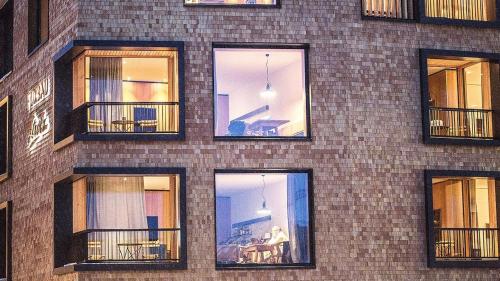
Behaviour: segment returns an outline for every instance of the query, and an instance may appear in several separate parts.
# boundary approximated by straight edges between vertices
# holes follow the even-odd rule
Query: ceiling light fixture
[[[262,208],[257,210],[257,214],[264,216],[267,216],[271,214],[271,210],[268,209],[266,205],[266,199],[264,195],[265,188],[266,186],[265,180],[265,176],[263,173],[262,178],[262,182],[263,182],[261,195],[263,200],[262,204]]]
[[[266,85],[265,90],[263,90],[260,94],[262,98],[274,98],[276,94],[276,93],[272,88],[271,84],[269,80],[269,60],[270,54],[266,54]]]

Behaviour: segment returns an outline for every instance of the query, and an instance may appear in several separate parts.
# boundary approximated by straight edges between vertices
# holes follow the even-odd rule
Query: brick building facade
[[[0,83],[0,98],[12,96],[12,167],[10,177],[0,184],[0,202],[11,201],[12,280],[370,280],[498,280],[497,265],[486,268],[479,266],[465,269],[458,266],[439,268],[429,266],[424,170],[447,170],[497,172],[500,162],[497,146],[474,143],[458,144],[439,144],[424,143],[419,49],[434,49],[500,54],[500,32],[498,27],[465,26],[459,23],[445,24],[428,24],[415,21],[373,20],[362,15],[361,1],[282,0],[279,7],[199,7],[184,4],[182,0],[91,1],[50,0],[48,40],[28,55],[28,0],[10,0],[13,4],[13,70]],[[184,41],[184,89],[185,137],[177,140],[68,140],[62,145],[54,144],[54,129],[72,120],[56,117],[54,111],[58,96],[53,94],[39,107],[50,112],[50,135],[40,140],[35,151],[27,146],[34,116],[28,107],[28,93],[41,81],[48,78],[56,89],[55,55],[74,40],[157,41]],[[57,202],[54,184],[76,168],[130,167],[137,168],[185,168],[187,269],[98,270],[80,271],[55,269],[54,225]],[[315,264],[313,268],[216,270],[214,173],[215,169],[312,169],[313,194],[314,248]],[[213,129],[213,43],[308,44],[308,71],[310,91],[310,122],[311,140],[215,140]]]

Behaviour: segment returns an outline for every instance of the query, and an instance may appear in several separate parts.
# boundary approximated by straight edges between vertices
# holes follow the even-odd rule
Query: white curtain
[[[119,229],[128,230],[148,228],[145,204],[145,200],[144,181],[142,177],[89,177],[87,180],[87,229],[98,229],[102,230]],[[123,244],[140,243],[147,240],[147,232],[143,231],[111,231],[107,232],[96,232],[88,238],[99,245],[99,255],[104,259],[111,260],[128,259],[124,252],[127,247]]]

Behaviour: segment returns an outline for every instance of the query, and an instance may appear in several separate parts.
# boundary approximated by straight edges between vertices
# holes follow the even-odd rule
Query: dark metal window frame
[[[473,267],[480,268],[500,268],[500,260],[494,261],[489,260],[487,261],[437,261],[436,259],[434,227],[433,222],[433,209],[432,178],[437,177],[487,177],[500,178],[500,172],[492,171],[470,171],[448,170],[425,170],[424,174],[425,192],[426,228],[427,248],[427,263],[428,267],[437,268],[469,268]]]
[[[4,28],[11,28],[6,32],[4,30],[4,34],[0,32],[0,36],[5,35],[7,38],[0,38],[0,44],[4,44],[4,48],[8,46],[7,53],[0,53],[0,62],[1,60],[0,69],[0,82],[11,73],[13,69],[13,52],[14,46],[13,37],[14,15],[14,0],[8,0],[3,7],[0,7],[0,19],[5,17],[4,13],[6,12],[6,7],[10,9],[10,16],[7,23],[4,21],[0,20],[0,25],[5,25]],[[2,41],[4,39],[11,42],[10,44]]]
[[[443,144],[466,145],[491,145],[496,146],[500,145],[500,141],[494,134],[494,139],[488,139],[486,140],[480,139],[453,137],[439,137],[431,136],[430,129],[430,120],[429,116],[430,106],[429,101],[430,97],[428,81],[428,70],[427,59],[430,57],[455,58],[477,58],[500,62],[500,54],[476,52],[448,50],[426,49],[419,49],[420,65],[420,82],[421,92],[422,114],[423,142],[427,144]]]
[[[213,210],[214,224],[214,245],[217,245],[217,229],[216,218],[217,214],[216,205],[216,174],[230,174],[241,173],[254,174],[267,173],[265,174],[274,173],[306,173],[308,176],[308,194],[309,216],[309,236],[310,254],[311,258],[309,263],[282,264],[283,265],[257,264],[223,265],[217,263],[217,247],[215,247],[214,253],[216,270],[249,270],[284,269],[316,269],[315,249],[315,245],[314,202],[313,171],[312,169],[215,169],[213,178],[214,180],[214,197],[213,202],[214,206]]]
[[[165,168],[161,167],[149,168],[121,167],[76,167],[69,172],[61,175],[56,178],[54,182],[54,272],[57,274],[64,274],[76,271],[134,271],[157,270],[174,270],[187,269],[187,238],[186,169],[184,168]],[[175,174],[179,176],[180,187],[179,192],[179,211],[181,235],[180,244],[180,259],[178,263],[146,262],[135,261],[129,263],[125,262],[115,263],[79,263],[66,265],[67,259],[67,252],[70,245],[64,239],[69,230],[72,233],[73,222],[72,213],[67,210],[68,206],[72,206],[72,183],[81,178],[88,176],[122,175],[127,176],[162,175],[166,174]]]
[[[12,202],[10,201],[0,202],[0,210],[5,210],[6,212],[6,223],[5,228],[6,242],[6,261],[5,259],[6,276],[5,280],[7,281],[11,281],[12,279]]]
[[[50,0],[29,0],[28,3],[28,47],[27,49],[28,53],[28,57],[29,57],[38,51],[45,43],[49,41],[50,33]],[[40,1],[47,1],[47,37],[43,41],[41,34],[42,34],[41,23],[43,21],[42,16],[40,5]],[[36,33],[34,34],[31,33],[31,27],[30,23],[34,20],[36,27]],[[30,41],[31,36],[35,36],[37,42],[34,46],[30,46]],[[32,7],[31,4],[36,4],[36,7]],[[35,19],[32,19],[33,14],[34,12]]]
[[[6,171],[0,175],[0,183],[8,179],[12,173],[12,116],[12,96],[8,96],[1,100],[0,101],[0,107],[6,106],[7,120],[6,119],[7,125],[6,131],[7,130],[5,138],[6,140],[6,154],[2,156],[2,160],[1,158],[0,161],[4,161],[6,166]]]
[[[54,143],[58,143],[71,136],[76,140],[87,141],[116,141],[121,140],[140,141],[185,140],[185,101],[184,52],[184,42],[180,41],[132,41],[110,40],[74,40],[64,47],[53,57],[54,65],[54,100],[58,100],[54,104]],[[74,111],[72,102],[73,100],[73,74],[72,60],[82,53],[88,50],[173,50],[177,51],[178,57],[178,71],[179,121],[179,132],[176,134],[154,133],[78,133],[74,131],[82,125],[76,124],[76,120],[71,120],[71,115]]]
[[[305,43],[303,44],[288,44],[252,43],[234,43],[222,42],[220,43],[212,43],[212,106],[213,118],[212,127],[213,139],[216,141],[291,141],[312,141],[311,100],[311,94],[309,60],[309,53],[310,45]],[[302,137],[286,136],[265,137],[249,136],[216,136],[215,130],[217,121],[215,117],[216,108],[215,107],[215,95],[216,91],[215,87],[216,83],[215,68],[215,49],[269,49],[284,50],[289,49],[304,50],[304,76],[306,100],[306,131],[305,129],[306,136]]]
[[[387,17],[373,16],[369,16],[365,15],[362,8],[363,6],[363,0],[360,0],[361,10],[361,18],[364,20],[374,20],[389,21],[407,23],[422,23],[426,24],[447,25],[452,25],[472,27],[481,28],[496,28],[500,27],[500,0],[496,0],[496,21],[483,21],[465,20],[455,19],[441,18],[427,17],[425,14],[425,0],[413,0],[414,4],[414,18],[412,19],[391,18]]]
[[[206,4],[208,3],[194,4],[186,3],[186,1],[182,0],[185,7],[201,7],[208,8],[212,7],[221,8],[265,8],[269,9],[270,8],[280,9],[281,7],[281,0],[276,0],[276,4],[271,5],[257,4]]]

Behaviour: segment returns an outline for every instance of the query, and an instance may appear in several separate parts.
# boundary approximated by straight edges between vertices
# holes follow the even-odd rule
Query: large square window
[[[28,52],[31,53],[48,40],[49,32],[49,0],[29,0],[28,3]]]
[[[192,6],[228,6],[245,7],[262,6],[266,7],[271,6],[279,6],[279,0],[184,0],[185,5]]]
[[[500,252],[498,220],[499,212],[500,179],[498,173],[446,171],[427,171],[427,193],[429,241],[429,264],[433,266],[449,266],[453,265],[474,266],[499,266]]]
[[[311,171],[238,171],[218,170],[215,174],[216,204],[216,238],[217,268],[255,267],[314,267],[313,230],[312,214],[313,210],[312,202]]]
[[[13,67],[13,21],[14,3],[13,5],[14,0],[0,0],[0,80],[6,75],[12,71]]]
[[[214,58],[214,87],[215,137],[222,139],[275,139],[286,138],[305,139],[310,138],[309,82],[307,64],[308,49],[306,45],[276,46],[269,48],[262,46],[236,45],[224,45],[214,44],[213,54]]]
[[[56,143],[70,136],[78,140],[107,140],[118,139],[129,140],[182,139],[184,134],[183,125],[183,79],[182,56],[183,43],[167,42],[126,42],[76,41],[70,50],[64,49],[65,53],[56,59],[55,68],[55,97],[59,102],[55,106],[55,135]],[[72,124],[67,122],[68,117],[72,119]]]
[[[10,176],[11,166],[11,159],[12,155],[11,146],[11,126],[12,122],[11,109],[11,98],[9,96],[0,101],[0,182],[6,179]]]
[[[425,136],[427,141],[474,143],[497,143],[500,135],[500,121],[495,111],[500,110],[500,91],[499,56],[494,54],[479,54],[449,51],[422,50],[422,69],[425,74],[423,78],[423,104],[427,111],[424,117]]]
[[[185,242],[185,210],[183,209],[185,197],[184,172],[178,169],[155,170],[153,174],[150,169],[136,169],[132,172],[102,173],[97,168],[94,173],[75,175],[65,181],[56,184],[57,203],[56,224],[65,223],[61,218],[69,211],[72,215],[71,222],[56,231],[56,240],[60,247],[55,252],[58,267],[74,263],[83,268],[98,264],[113,263],[117,265],[116,269],[126,269],[126,263],[147,268],[147,264],[157,264],[159,269],[166,268],[182,268],[186,265]]]

